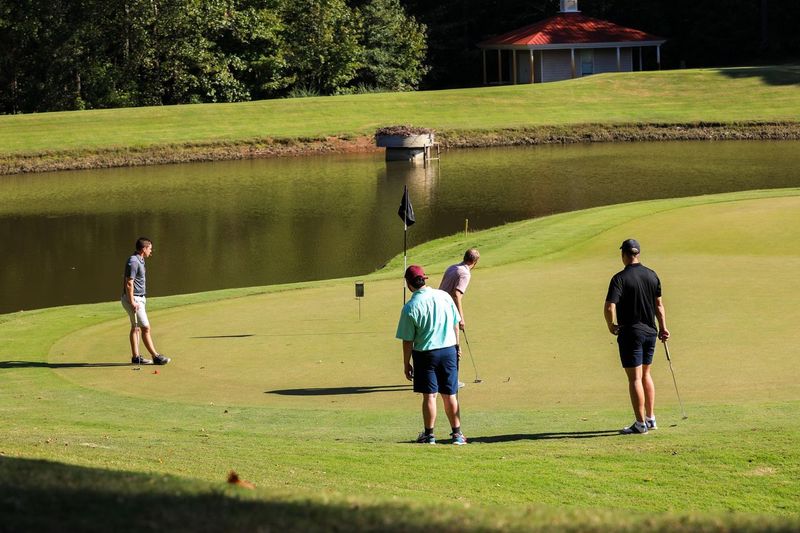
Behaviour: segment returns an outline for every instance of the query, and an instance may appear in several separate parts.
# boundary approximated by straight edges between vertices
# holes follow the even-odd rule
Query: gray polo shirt
[[[144,258],[137,254],[133,254],[128,260],[125,267],[125,278],[132,278],[134,287],[134,296],[146,296],[146,271]]]

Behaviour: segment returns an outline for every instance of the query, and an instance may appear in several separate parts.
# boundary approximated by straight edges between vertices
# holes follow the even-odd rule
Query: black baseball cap
[[[639,242],[634,239],[627,239],[621,244],[620,248],[623,252],[635,255],[641,252],[641,248]]]

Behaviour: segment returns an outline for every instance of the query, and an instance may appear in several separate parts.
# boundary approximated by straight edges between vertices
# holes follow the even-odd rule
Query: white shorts
[[[134,301],[138,304],[138,308],[135,313],[126,294],[121,297],[121,302],[123,307],[126,311],[128,313],[132,328],[137,327],[143,327],[148,328],[150,327],[148,318],[146,312],[146,297],[140,296],[134,296]]]

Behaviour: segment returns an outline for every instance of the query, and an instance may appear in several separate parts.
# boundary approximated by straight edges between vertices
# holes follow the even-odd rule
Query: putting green
[[[474,410],[536,409],[556,406],[625,405],[627,396],[614,338],[607,333],[601,311],[609,278],[622,267],[617,248],[620,241],[633,235],[643,243],[642,262],[658,271],[663,284],[675,371],[685,404],[800,399],[800,370],[792,362],[800,339],[796,298],[800,284],[800,189],[778,192],[787,196],[747,199],[746,195],[649,202],[608,207],[508,226],[476,234],[483,256],[465,300],[469,339],[483,384],[473,384],[474,373],[467,352],[462,363],[462,380],[469,383],[460,395]],[[366,277],[366,297],[362,300],[360,321],[351,279],[327,282],[306,288],[150,311],[156,345],[174,359],[168,367],[101,366],[128,361],[127,321],[120,306],[120,319],[79,330],[59,340],[50,350],[49,362],[59,364],[58,375],[82,386],[141,398],[224,405],[259,405],[315,409],[418,409],[418,400],[402,376],[400,342],[393,337],[403,295],[399,268],[388,280],[385,272]],[[660,406],[676,403],[669,372],[660,347],[654,368]],[[428,262],[424,246],[409,259],[430,266],[431,283],[436,286],[447,260]],[[493,235],[520,232],[520,238],[501,251],[494,249]],[[452,238],[454,254],[471,242]],[[547,249],[547,238],[566,244]],[[158,262],[152,262],[151,276],[158,276]]]

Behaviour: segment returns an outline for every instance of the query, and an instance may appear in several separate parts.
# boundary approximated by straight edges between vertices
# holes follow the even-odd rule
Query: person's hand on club
[[[665,328],[664,328],[659,331],[658,336],[659,340],[663,341],[661,342],[665,342],[669,339],[670,335],[670,332]]]
[[[404,373],[407,380],[412,381],[413,379],[413,368],[411,364],[409,363],[404,363]]]
[[[459,321],[459,329],[462,331],[466,330],[465,329],[465,323],[463,319]]]
[[[610,333],[615,336],[619,334],[619,326],[616,324],[610,323],[607,325]]]

